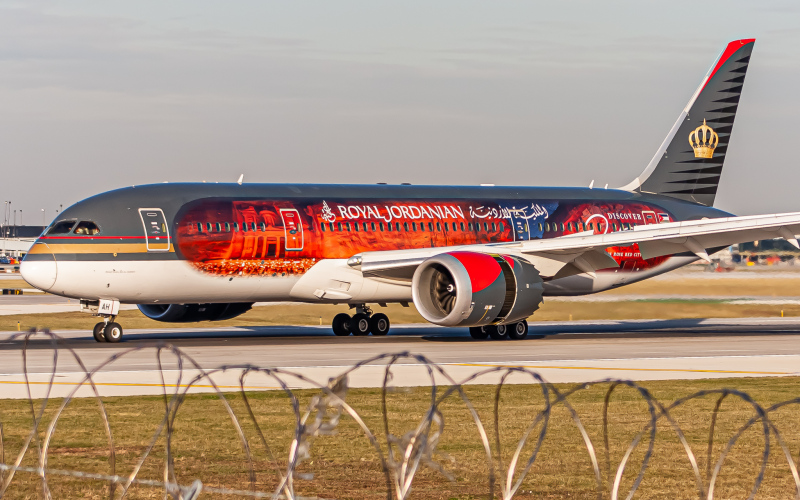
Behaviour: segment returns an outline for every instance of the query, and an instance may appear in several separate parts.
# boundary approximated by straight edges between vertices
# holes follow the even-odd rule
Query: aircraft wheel
[[[350,330],[353,335],[358,336],[364,336],[369,335],[370,331],[370,318],[367,314],[361,313],[356,313],[352,318],[349,323]]]
[[[114,322],[110,322],[105,326],[103,334],[107,342],[114,343],[118,343],[121,339],[123,334],[123,330],[120,324]]]
[[[488,327],[469,327],[470,336],[474,339],[479,340],[483,340],[488,338],[489,334]]]
[[[344,313],[340,313],[335,316],[333,320],[332,325],[333,333],[338,336],[349,336],[351,332],[349,326],[351,318],[348,314]]]
[[[528,325],[526,319],[513,324],[508,325],[508,338],[512,340],[522,340],[526,338],[528,333]]]
[[[508,339],[508,325],[492,325],[485,327],[488,331],[490,337],[494,340],[503,340]]]
[[[103,322],[99,322],[94,326],[93,331],[93,336],[96,342],[107,342],[104,335],[105,323]]]
[[[385,314],[381,313],[376,313],[371,316],[369,320],[370,328],[370,332],[375,336],[384,336],[388,334],[390,327],[390,323],[389,319]]]

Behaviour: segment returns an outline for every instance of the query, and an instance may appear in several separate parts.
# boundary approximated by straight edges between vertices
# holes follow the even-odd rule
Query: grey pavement
[[[765,318],[740,320],[678,320],[616,321],[532,324],[532,337],[523,341],[473,341],[466,330],[422,325],[394,327],[388,337],[334,337],[326,327],[266,327],[138,330],[126,332],[122,344],[97,344],[88,332],[63,332],[63,348],[69,348],[92,370],[113,355],[122,355],[94,377],[104,395],[157,394],[161,389],[156,360],[156,346],[174,345],[205,369],[244,364],[290,369],[322,383],[345,370],[348,366],[380,354],[406,351],[423,355],[440,364],[458,381],[477,371],[497,365],[525,366],[541,373],[552,382],[582,382],[610,377],[640,380],[772,376],[784,376],[800,374],[800,320],[793,318]],[[8,398],[22,396],[22,342],[0,333],[0,395]],[[42,391],[52,367],[54,354],[49,340],[34,339],[29,342],[27,356],[28,370]],[[59,349],[57,394],[65,392],[81,379],[80,369],[68,349]],[[427,385],[430,381],[424,371],[410,363],[401,363],[396,379],[400,385]],[[382,379],[382,363],[374,363],[350,377],[352,386],[376,386]],[[189,370],[179,382],[176,358],[166,353],[161,360],[170,385],[185,384],[185,376],[199,373]],[[238,385],[238,371],[215,375],[214,381],[230,391]],[[276,387],[273,381],[247,386],[252,389]],[[294,380],[292,387],[311,386]],[[211,390],[210,385],[203,384],[196,390]]]

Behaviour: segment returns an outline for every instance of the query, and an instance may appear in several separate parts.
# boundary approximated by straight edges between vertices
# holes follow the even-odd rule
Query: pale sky
[[[0,159],[3,171],[0,199],[23,211],[24,224],[41,224],[43,207],[49,223],[60,203],[67,206],[92,194],[134,184],[183,181],[234,182],[242,173],[246,182],[282,182],[543,185],[625,185],[642,171],[716,56],[730,39],[757,37],[716,205],[740,214],[800,211],[796,188],[800,183],[794,148],[800,129],[800,4],[795,1],[547,1],[284,1],[0,1]]]

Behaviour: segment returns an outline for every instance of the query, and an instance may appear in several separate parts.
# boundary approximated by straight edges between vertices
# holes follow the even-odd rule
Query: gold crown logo
[[[712,158],[715,149],[719,142],[718,134],[710,127],[706,125],[706,121],[705,118],[703,124],[695,129],[689,135],[689,142],[694,151],[695,158]]]

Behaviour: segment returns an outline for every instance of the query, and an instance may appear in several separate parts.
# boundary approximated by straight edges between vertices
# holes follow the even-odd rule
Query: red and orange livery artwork
[[[415,200],[265,200],[205,199],[188,204],[178,216],[176,250],[197,269],[210,274],[229,276],[289,276],[303,274],[320,259],[348,258],[361,252],[504,242],[555,237],[581,232],[603,233],[629,229],[636,225],[673,221],[673,216],[660,207],[634,202],[591,202],[567,204],[553,201]],[[663,262],[667,257],[643,260],[636,244],[629,247],[612,247],[607,250],[623,269],[636,270],[650,268]]]

